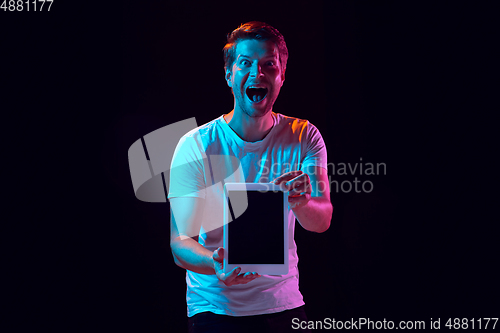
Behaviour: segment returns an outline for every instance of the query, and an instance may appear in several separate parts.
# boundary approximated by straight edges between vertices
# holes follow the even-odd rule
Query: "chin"
[[[271,108],[267,109],[267,108],[258,109],[254,108],[249,108],[251,109],[244,109],[243,112],[252,118],[259,118],[263,117],[269,113],[271,112]]]

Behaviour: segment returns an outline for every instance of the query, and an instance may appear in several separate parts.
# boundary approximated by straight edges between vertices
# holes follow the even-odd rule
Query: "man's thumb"
[[[224,257],[224,249],[220,247],[218,249],[214,251],[213,258],[215,260],[219,262],[222,262]]]

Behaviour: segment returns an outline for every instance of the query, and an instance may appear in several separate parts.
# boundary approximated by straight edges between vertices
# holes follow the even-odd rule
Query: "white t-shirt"
[[[295,118],[273,113],[274,126],[262,141],[254,142],[245,142],[231,129],[222,116],[185,134],[180,140],[175,150],[171,166],[168,198],[181,197],[199,197],[205,199],[203,217],[198,242],[211,251],[223,246],[223,182],[231,182],[264,183],[269,182],[286,172],[303,169],[308,166],[318,166],[327,169],[327,154],[325,144],[317,128],[306,120]],[[200,274],[187,270],[186,276],[187,288],[187,312],[189,317],[201,312],[209,311],[220,315],[243,316],[273,313],[295,308],[304,304],[298,285],[297,251],[294,239],[295,217],[291,209],[288,217],[289,225],[289,274],[281,276],[262,276],[246,284],[227,287],[213,275]]]

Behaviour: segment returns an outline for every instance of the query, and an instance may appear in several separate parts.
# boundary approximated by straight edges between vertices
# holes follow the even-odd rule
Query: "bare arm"
[[[174,259],[177,265],[183,268],[202,274],[215,274],[213,259],[213,252],[209,251],[195,240],[199,233],[202,221],[201,216],[204,206],[204,199],[193,197],[184,197],[180,198],[170,198],[171,212],[171,234],[170,245]]]
[[[238,284],[245,284],[261,276],[254,272],[241,273],[241,268],[237,267],[227,273],[222,272],[223,267],[224,249],[220,248],[213,252],[209,251],[196,241],[200,230],[204,205],[204,199],[200,198],[183,197],[183,198],[170,198],[171,212],[171,235],[170,244],[175,263],[180,267],[197,273],[210,275],[215,273],[218,279],[228,286]]]
[[[274,182],[283,186],[289,191],[289,203],[300,224],[307,230],[320,233],[328,230],[332,218],[333,208],[330,199],[329,184],[327,172],[324,168],[312,166],[306,168],[306,172],[298,171],[289,172],[277,178]]]

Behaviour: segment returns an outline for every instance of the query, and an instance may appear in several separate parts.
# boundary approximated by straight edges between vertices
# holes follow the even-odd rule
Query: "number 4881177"
[[[45,6],[45,11],[50,11],[51,6],[54,0],[29,0],[25,1],[21,0],[4,0],[0,8],[6,11],[44,11],[44,6],[46,2],[50,4]]]

